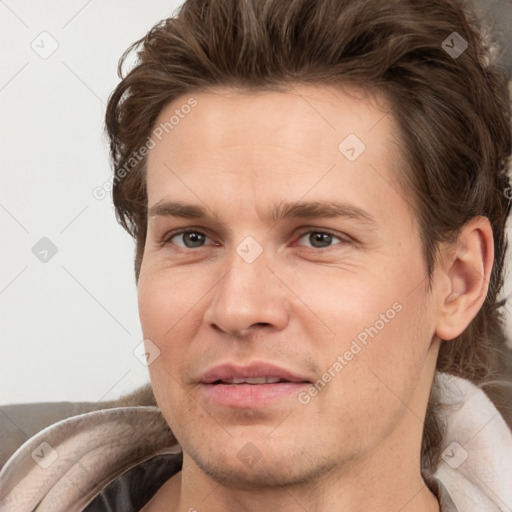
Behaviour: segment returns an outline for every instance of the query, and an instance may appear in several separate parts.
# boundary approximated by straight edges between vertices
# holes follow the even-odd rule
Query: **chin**
[[[207,445],[199,446],[194,449],[188,449],[182,445],[184,451],[202,471],[213,480],[223,486],[242,489],[285,487],[311,482],[333,470],[337,464],[335,460],[314,453],[314,449],[304,450],[297,446],[297,439],[294,440],[293,446],[284,446],[280,439],[273,445],[266,440],[259,438],[253,442],[249,437],[241,441],[237,439],[236,446],[227,446],[219,441],[212,440]]]
[[[196,457],[196,463],[204,473],[218,483],[227,487],[242,489],[251,489],[281,487],[290,487],[310,482],[334,469],[334,463],[324,466],[313,466],[307,467],[299,462],[292,461],[288,458],[277,461],[265,461],[261,460],[252,466],[244,467],[240,463],[226,464],[222,461],[216,462],[202,460]]]

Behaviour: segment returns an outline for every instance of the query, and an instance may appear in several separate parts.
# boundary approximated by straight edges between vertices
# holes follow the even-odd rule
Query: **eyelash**
[[[197,229],[191,228],[187,228],[168,233],[161,239],[160,243],[163,247],[172,243],[171,241],[174,237],[188,233],[198,233],[210,238],[206,233]],[[340,240],[340,244],[333,244],[336,245],[340,245],[346,243],[350,243],[350,240],[348,236],[342,236],[334,232],[329,230],[319,229],[313,229],[309,228],[309,229],[300,233],[298,238],[299,240],[308,234],[317,233],[329,235]],[[176,246],[183,250],[188,250],[201,249],[205,247],[203,246],[196,248],[189,248],[180,246]],[[310,249],[323,250],[329,249],[334,246],[330,246],[322,248],[310,247]]]

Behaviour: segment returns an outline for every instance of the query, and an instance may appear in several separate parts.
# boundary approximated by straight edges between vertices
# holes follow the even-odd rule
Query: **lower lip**
[[[201,384],[201,388],[205,390],[206,394],[211,401],[219,405],[232,408],[254,408],[264,406],[285,397],[295,393],[296,395],[309,383],[305,382],[279,382],[281,383],[253,384]]]

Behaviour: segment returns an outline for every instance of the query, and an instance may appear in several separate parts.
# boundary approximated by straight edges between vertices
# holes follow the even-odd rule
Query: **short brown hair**
[[[220,87],[234,87],[243,91],[270,90],[293,84],[331,85],[345,82],[385,94],[400,129],[402,157],[405,163],[398,174],[405,195],[410,197],[420,225],[424,256],[429,280],[435,267],[440,242],[453,240],[467,221],[479,215],[489,218],[494,236],[495,259],[485,304],[463,333],[454,340],[442,344],[436,369],[466,378],[479,385],[501,373],[506,349],[503,327],[503,302],[497,299],[503,283],[503,264],[506,247],[505,224],[510,208],[507,171],[511,155],[510,102],[505,75],[491,62],[491,46],[473,10],[456,0],[314,0],[187,0],[175,16],[160,22],[123,54],[118,67],[121,81],[109,99],[106,120],[114,172],[113,198],[119,222],[136,238],[135,273],[139,275],[147,229],[146,158],[133,159],[148,138],[163,107],[180,96]],[[424,467],[434,470],[439,461],[442,433],[434,384],[425,422],[422,451]],[[138,49],[138,64],[123,77],[122,67],[127,55]],[[457,44],[460,56],[448,51]]]

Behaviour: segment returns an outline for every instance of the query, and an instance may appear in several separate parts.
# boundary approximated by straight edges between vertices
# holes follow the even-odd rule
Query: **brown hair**
[[[397,175],[414,208],[420,224],[427,273],[430,279],[437,260],[439,242],[453,240],[467,221],[478,214],[488,218],[493,228],[495,259],[485,304],[464,332],[453,341],[442,343],[436,369],[466,378],[479,385],[496,378],[503,378],[506,352],[503,324],[503,302],[498,300],[503,278],[503,262],[506,248],[505,223],[510,209],[507,170],[511,152],[510,103],[505,78],[491,60],[491,46],[474,12],[456,0],[337,0],[187,0],[175,16],[160,22],[123,54],[119,63],[120,82],[110,98],[105,116],[114,170],[113,198],[119,222],[136,238],[135,272],[138,279],[147,229],[147,202],[145,182],[145,158],[134,158],[146,142],[162,109],[177,97],[223,86],[249,90],[269,90],[293,84],[335,85],[344,82],[379,91],[390,101],[392,112],[401,129],[401,148],[405,164]],[[439,462],[442,438],[438,390],[434,381],[426,417],[422,448],[423,466],[434,470]],[[122,67],[127,56],[137,49],[138,63],[123,77]],[[489,391],[500,408],[507,398]],[[459,55],[448,50],[463,50],[466,43],[468,47]]]

